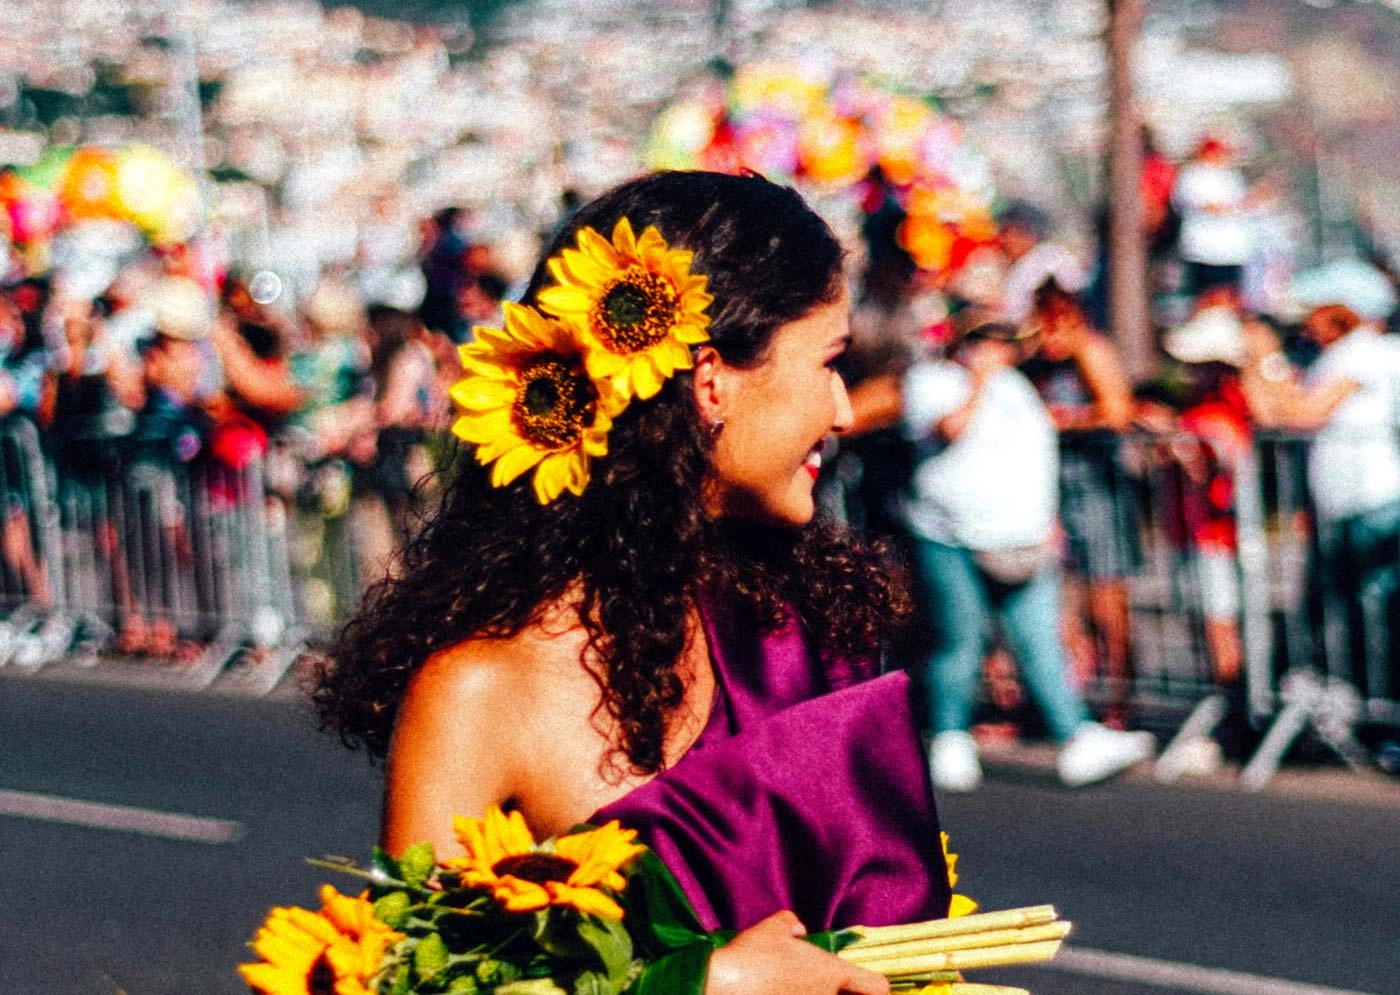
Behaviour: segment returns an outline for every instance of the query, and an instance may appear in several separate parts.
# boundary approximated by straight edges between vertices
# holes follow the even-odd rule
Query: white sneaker
[[[1225,766],[1221,746],[1213,739],[1206,735],[1173,742],[1158,759],[1154,767],[1154,776],[1159,782],[1170,783],[1182,777],[1206,777],[1219,772]]]
[[[1082,724],[1060,750],[1057,760],[1057,772],[1062,783],[1070,787],[1078,787],[1109,778],[1152,756],[1155,750],[1155,740],[1151,733],[1115,731],[1092,721]]]
[[[943,791],[960,793],[973,791],[980,785],[982,778],[976,743],[972,736],[967,731],[945,731],[934,736],[928,746],[928,760],[931,779],[935,788]]]

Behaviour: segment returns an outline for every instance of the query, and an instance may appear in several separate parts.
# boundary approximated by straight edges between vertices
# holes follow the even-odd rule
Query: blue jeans
[[[992,619],[997,621],[1030,695],[1043,712],[1051,735],[1058,741],[1065,741],[1090,716],[1083,702],[1067,682],[1065,657],[1059,634],[1061,618],[1060,570],[1052,561],[1024,585],[1006,586],[989,579],[978,567],[970,550],[915,538],[916,561],[928,590],[934,647],[921,672],[915,675],[922,701],[926,733],[969,729]]]

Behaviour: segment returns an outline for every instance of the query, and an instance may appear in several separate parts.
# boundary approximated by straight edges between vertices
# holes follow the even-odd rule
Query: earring
[[[706,426],[710,441],[712,442],[717,438],[724,426],[724,419],[713,419],[708,421]]]

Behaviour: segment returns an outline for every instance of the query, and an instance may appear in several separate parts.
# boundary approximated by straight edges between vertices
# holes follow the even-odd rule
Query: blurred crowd
[[[45,635],[49,656],[66,652],[75,608],[90,615],[88,640],[119,654],[193,660],[235,614],[263,604],[284,620],[250,637],[274,642],[294,618],[325,627],[343,616],[364,585],[383,575],[429,494],[414,486],[433,469],[450,416],[447,389],[458,374],[456,349],[476,323],[496,323],[508,285],[487,245],[468,239],[465,212],[448,208],[422,221],[414,261],[420,292],[405,308],[365,293],[366,270],[327,271],[293,308],[272,273],[223,272],[210,279],[183,253],[143,251],[123,260],[105,285],[61,268],[33,277],[16,264],[0,287],[0,483],[6,492],[0,591],[8,609],[20,608],[0,636],[0,653],[27,663],[45,662],[41,652],[14,640],[57,608],[69,615],[67,628]],[[235,568],[226,557],[251,544],[278,544],[267,530],[274,523],[293,552],[287,570],[305,579],[297,607],[273,603],[282,593],[262,590],[236,604],[209,575]],[[208,521],[247,505],[258,521],[217,543]],[[276,579],[264,568],[246,584],[264,588]],[[51,523],[63,540],[47,546],[43,539]],[[72,550],[87,546],[95,568]]]
[[[1191,575],[1188,611],[1199,621],[1204,680],[1227,703],[1213,738],[1203,736],[1187,766],[1206,767],[1258,745],[1246,704],[1237,476],[1268,433],[1306,437],[1307,495],[1288,510],[1289,526],[1314,537],[1318,602],[1343,606],[1342,645],[1317,656],[1372,698],[1395,700],[1397,640],[1389,638],[1400,582],[1400,339],[1393,337],[1396,281],[1381,259],[1343,259],[1310,273],[1279,273],[1254,209],[1271,191],[1247,184],[1227,140],[1208,134],[1188,159],[1174,163],[1146,143],[1141,193],[1159,350],[1157,370],[1130,378],[1107,316],[1108,259],[1066,237],[1049,210],[1021,200],[1000,205],[995,235],[952,273],[920,270],[898,242],[902,207],[871,172],[855,259],[855,343],[845,363],[858,424],[823,471],[826,503],[852,525],[901,542],[924,594],[924,625],[895,656],[924,686],[935,779],[945,790],[968,790],[981,778],[973,727],[985,699],[1005,707],[1027,698],[1060,750],[1061,777],[1080,784],[1145,758],[1154,748],[1134,710],[1140,676],[1131,581],[1143,571],[1145,535],[1165,542]],[[8,499],[0,533],[0,593],[25,644],[0,641],[0,657],[39,663],[83,639],[124,655],[194,660],[230,621],[273,609],[276,621],[242,631],[245,644],[276,643],[294,621],[323,628],[343,617],[365,584],[383,575],[432,492],[420,484],[442,460],[457,347],[520,289],[521,265],[579,198],[568,190],[529,239],[492,239],[492,219],[452,206],[405,225],[390,212],[364,220],[348,258],[317,262],[302,294],[268,271],[214,271],[193,250],[140,250],[96,267],[63,263],[35,276],[13,252],[0,291],[0,477]],[[208,521],[251,507],[256,527],[213,534]],[[59,608],[84,609],[90,631],[45,629]],[[242,570],[248,594],[222,593],[216,575]]]
[[[1226,140],[1207,134],[1189,159],[1174,164],[1147,147],[1141,190],[1154,296],[1157,368],[1130,378],[1107,318],[1104,254],[1082,258],[1059,240],[1052,216],[1029,202],[1003,204],[997,241],[950,279],[932,285],[880,237],[891,225],[866,225],[868,268],[848,376],[858,423],[830,468],[828,498],[846,518],[902,544],[921,584],[928,628],[899,661],[923,677],[934,780],[946,790],[970,790],[980,779],[973,715],[982,697],[1011,709],[1027,697],[1061,752],[1061,775],[1075,779],[1075,743],[1088,715],[1082,691],[1097,688],[1093,709],[1110,730],[1137,724],[1133,585],[1144,572],[1144,540],[1163,546],[1190,578],[1186,609],[1198,622],[1203,682],[1223,705],[1195,742],[1174,747],[1164,778],[1245,758],[1262,739],[1249,714],[1242,632],[1241,500],[1260,501],[1260,444],[1286,447],[1301,493],[1268,502],[1269,525],[1310,541],[1310,583],[1293,609],[1328,613],[1316,630],[1342,633],[1330,647],[1320,637],[1305,661],[1352,683],[1365,698],[1394,701],[1400,649],[1400,339],[1394,335],[1397,281],[1382,259],[1342,259],[1305,273],[1272,272],[1251,205],[1266,193],[1247,185]],[[1141,744],[1096,730],[1101,761],[1142,759]],[[1281,302],[1267,314],[1251,302]]]

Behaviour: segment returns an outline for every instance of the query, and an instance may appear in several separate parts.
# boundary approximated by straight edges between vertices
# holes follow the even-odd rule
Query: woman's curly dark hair
[[[460,452],[440,506],[406,550],[398,576],[373,586],[326,656],[312,696],[325,726],[379,756],[386,754],[397,709],[413,674],[431,655],[471,638],[515,635],[533,622],[544,607],[577,590],[604,707],[620,729],[619,756],[636,773],[660,770],[668,721],[685,692],[676,668],[686,644],[688,618],[696,601],[723,599],[767,632],[796,615],[832,673],[854,659],[871,659],[892,622],[907,613],[906,599],[884,556],[821,522],[789,533],[710,517],[702,502],[711,444],[696,409],[689,372],[672,377],[654,399],[632,402],[611,427],[607,456],[595,461],[587,489],[540,506],[525,474],[505,488],[490,487],[488,471]],[[694,251],[692,270],[706,275],[712,296],[710,342],[727,363],[748,368],[762,363],[775,330],[842,294],[842,250],[824,222],[791,190],[754,175],[666,172],[628,182],[580,209],[542,254],[547,260],[587,225],[607,235],[622,216],[639,232],[654,224],[672,246]],[[523,298],[530,302],[548,276],[542,262]]]

